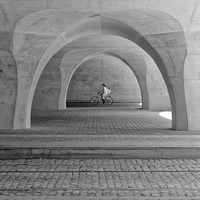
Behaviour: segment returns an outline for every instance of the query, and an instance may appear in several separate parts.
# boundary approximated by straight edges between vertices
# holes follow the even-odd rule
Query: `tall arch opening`
[[[142,101],[140,89],[138,82],[132,70],[124,63],[118,59],[112,56],[106,55],[97,55],[91,58],[84,62],[77,68],[72,77],[68,88],[67,95],[67,101],[70,106],[70,102],[74,102],[81,103],[81,102],[90,103],[90,98],[95,95],[96,95],[98,91],[102,90],[102,86],[103,82],[111,91],[111,96],[113,97],[115,105],[119,105],[123,103],[139,103]]]
[[[146,82],[146,73],[147,69],[146,64],[143,58],[143,57],[136,53],[130,52],[127,49],[125,52],[118,49],[110,48],[112,49],[102,49],[101,51],[97,50],[91,50],[87,49],[81,50],[76,50],[68,52],[64,57],[61,63],[61,75],[62,73],[61,87],[59,107],[59,109],[65,109],[66,96],[66,92],[68,89],[69,83],[72,76],[78,67],[86,61],[94,57],[101,55],[106,55],[110,57],[117,58],[117,59],[122,61],[122,63],[118,65],[128,66],[130,69],[131,74],[134,73],[136,77],[140,87],[140,89],[142,93],[142,97],[143,109],[148,109],[149,107],[149,100]],[[97,84],[101,85],[104,81],[110,77],[110,79],[115,79],[117,78],[113,76],[118,76],[120,79],[120,73],[115,72],[115,75],[112,75],[113,72],[107,74],[102,72],[100,76],[95,77],[98,79]],[[82,77],[87,80],[85,81],[90,83],[89,79],[88,81],[89,77],[88,74],[86,78]],[[91,78],[90,76],[91,82],[94,82],[95,79]],[[101,77],[103,76],[107,76],[105,78]],[[124,68],[123,66],[121,70]],[[99,86],[95,87],[99,88]]]

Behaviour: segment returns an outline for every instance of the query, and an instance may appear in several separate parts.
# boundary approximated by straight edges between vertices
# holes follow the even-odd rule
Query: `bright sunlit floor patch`
[[[172,116],[171,111],[162,111],[164,112],[160,112],[159,115],[162,116],[162,117],[167,119],[172,120]]]

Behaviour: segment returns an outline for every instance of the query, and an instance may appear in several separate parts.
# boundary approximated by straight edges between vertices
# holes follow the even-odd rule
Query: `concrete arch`
[[[61,81],[61,75],[60,66],[61,58],[52,58],[47,64],[41,75],[36,88],[34,95],[32,106],[32,110],[37,109],[58,109],[58,104],[60,91]]]
[[[49,33],[48,38],[41,51],[36,57],[37,65],[32,68],[26,60],[25,65],[25,70],[23,70],[23,66],[18,67],[18,87],[17,104],[14,119],[14,128],[26,128],[30,127],[30,116],[32,100],[36,85],[41,74],[49,59],[59,50],[70,42],[78,38],[91,35],[102,35],[100,34],[116,35],[127,39],[138,45],[150,55],[156,63],[165,81],[170,97],[172,112],[172,128],[178,130],[188,130],[188,123],[185,97],[183,73],[183,69],[185,58],[187,53],[184,34],[181,25],[173,18],[169,15],[160,11],[152,10],[125,10],[123,11],[110,12],[100,14],[96,13],[93,14],[89,13],[78,13],[78,17],[74,18],[74,23],[68,24],[70,23],[62,22],[66,25],[64,31],[60,32],[60,30],[52,34]],[[33,46],[37,46],[47,34],[37,30],[37,33],[30,32],[38,37],[38,42]],[[32,59],[35,52],[29,51],[28,60]],[[19,97],[19,94],[26,97],[23,103],[18,103],[23,100]],[[14,40],[14,46],[16,41]],[[23,76],[25,74],[29,76]]]
[[[134,73],[139,84],[142,100],[142,108],[145,109],[149,109],[149,96],[147,88],[146,79],[146,73],[147,69],[145,61],[137,54],[130,52],[121,52],[120,50],[114,49],[108,49],[110,50],[94,51],[95,50],[81,52],[80,54],[80,50],[78,51],[73,51],[66,54],[63,59],[60,66],[61,74],[61,85],[59,101],[58,106],[59,109],[66,109],[66,98],[69,84],[72,77],[77,68],[83,63],[88,60],[94,57],[101,55],[106,55],[111,56],[117,58],[126,64],[133,72]],[[63,63],[69,63],[66,61],[70,58],[76,58],[74,63],[69,66],[68,64],[67,66]]]

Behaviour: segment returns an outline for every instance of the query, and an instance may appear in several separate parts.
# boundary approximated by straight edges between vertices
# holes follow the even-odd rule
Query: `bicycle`
[[[91,97],[90,102],[94,105],[96,105],[100,103],[101,102],[103,102],[102,98],[97,92],[97,95]],[[106,96],[105,100],[105,104],[107,104],[111,105],[113,102],[113,98],[110,96]]]

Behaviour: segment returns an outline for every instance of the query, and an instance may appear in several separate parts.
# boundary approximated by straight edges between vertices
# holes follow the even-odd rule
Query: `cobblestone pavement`
[[[0,200],[19,200],[23,199],[30,200],[47,200],[90,199],[103,200],[107,199],[114,200],[118,199],[155,200],[161,199],[166,200],[200,199],[200,159],[193,160],[183,159],[174,159],[170,160],[164,159],[157,160],[153,159],[70,159],[30,159],[28,160],[23,159],[19,160],[0,160]]]
[[[128,107],[123,108],[117,107],[111,108],[68,108],[65,110],[32,110],[32,128],[28,130],[14,130],[12,131],[8,130],[0,131],[0,134],[6,134],[13,135],[11,134],[24,135],[88,135],[144,135],[148,134],[150,135],[155,134],[161,132],[169,134],[171,133],[171,121],[159,116],[159,112],[153,112],[151,111]]]
[[[84,146],[97,147],[101,146],[108,147],[122,146],[141,147],[145,146],[172,147],[182,146],[183,147],[199,147],[200,141],[200,131],[177,131],[171,130],[171,121],[160,116],[159,117],[159,112],[155,112],[128,107],[119,108],[111,107],[112,108],[69,108],[65,110],[55,111],[57,110],[39,110],[32,112],[32,128],[25,130],[0,130],[0,141],[1,139],[0,147],[9,146],[27,147],[32,146],[43,147],[47,146],[52,147],[60,146],[58,147],[75,147]]]
[[[90,200],[154,200],[189,200],[196,199],[200,200],[200,159],[122,159],[107,159],[31,159],[9,160],[0,160],[0,200]],[[159,112],[154,112],[131,108],[70,108],[60,111],[49,110],[32,112],[32,128],[25,130],[8,130],[0,131],[0,147],[63,147],[107,147],[126,146],[137,147],[156,146],[167,147],[190,146],[199,147],[200,141],[200,136],[198,131],[175,131],[171,130],[171,121],[163,118],[159,116]]]

